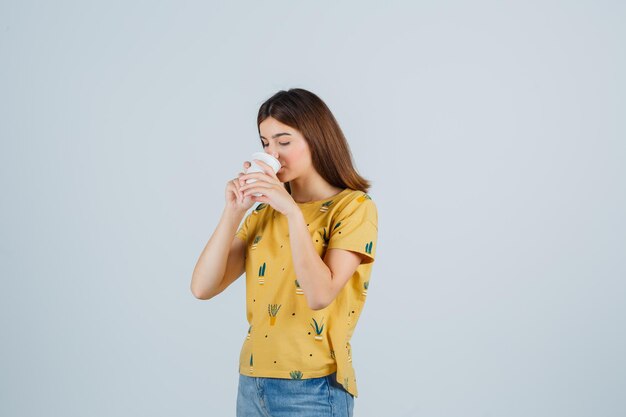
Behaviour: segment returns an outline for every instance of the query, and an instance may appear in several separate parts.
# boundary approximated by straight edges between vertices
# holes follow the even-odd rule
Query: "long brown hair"
[[[257,126],[260,134],[260,125],[266,118],[271,117],[284,124],[299,131],[307,142],[310,149],[313,167],[328,183],[336,187],[363,191],[367,193],[372,183],[359,175],[353,165],[351,152],[345,137],[335,118],[328,107],[318,96],[311,92],[300,88],[292,88],[287,91],[281,90],[264,102],[259,109],[257,120]],[[288,182],[283,185],[291,195],[290,186]]]

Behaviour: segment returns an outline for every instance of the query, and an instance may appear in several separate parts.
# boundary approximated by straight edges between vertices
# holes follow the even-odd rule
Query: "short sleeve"
[[[377,208],[373,200],[366,194],[354,199],[338,212],[336,219],[331,227],[330,236],[327,249],[336,248],[357,252],[366,256],[361,264],[366,264],[374,262],[376,249],[378,216],[377,212]]]
[[[235,235],[241,239],[245,242],[247,242],[248,231],[252,217],[252,213],[249,213],[243,221]]]

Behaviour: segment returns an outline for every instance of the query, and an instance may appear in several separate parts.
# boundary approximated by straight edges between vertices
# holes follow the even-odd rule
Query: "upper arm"
[[[236,236],[235,236],[231,244],[229,251],[227,263],[224,275],[221,282],[213,296],[214,296],[222,292],[245,272],[245,251],[247,242]]]
[[[353,251],[334,248],[327,250],[323,260],[330,270],[331,276],[331,281],[330,292],[327,299],[324,303],[325,306],[329,305],[336,297],[353,275],[360,264],[368,259],[365,255]]]
[[[376,206],[370,196],[362,192],[362,195],[354,199],[337,214],[336,220],[330,228],[330,235],[326,253],[324,257],[324,262],[330,270],[331,280],[330,288],[325,292],[327,298],[324,302],[324,306],[330,304],[335,298],[354,274],[359,265],[374,263],[378,230],[378,215]]]

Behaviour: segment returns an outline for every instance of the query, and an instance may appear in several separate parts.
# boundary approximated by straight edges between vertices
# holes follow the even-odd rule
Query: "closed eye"
[[[284,143],[280,143],[279,141],[279,144],[284,146],[289,144],[291,142]],[[263,148],[264,147],[267,147],[268,145],[269,144],[262,143]]]

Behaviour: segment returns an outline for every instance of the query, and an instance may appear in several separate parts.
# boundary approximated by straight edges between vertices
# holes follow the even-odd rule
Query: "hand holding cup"
[[[240,180],[240,177],[245,174],[248,168],[252,165],[249,161],[245,161],[243,165],[243,172],[239,172],[238,177],[228,181],[225,192],[226,196],[226,205],[228,209],[237,212],[244,212],[251,208],[254,202],[251,196],[243,196],[243,192],[240,190],[243,181]]]

